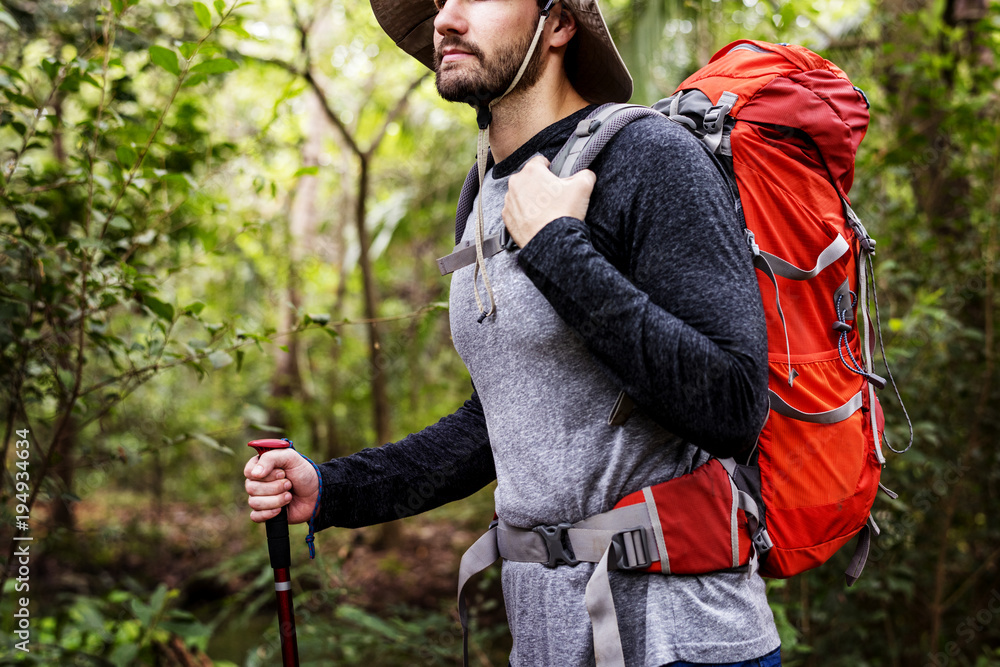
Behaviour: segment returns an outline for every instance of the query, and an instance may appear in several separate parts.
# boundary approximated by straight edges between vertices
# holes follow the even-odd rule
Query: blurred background
[[[469,379],[448,338],[447,288],[433,261],[451,250],[458,189],[475,158],[474,112],[438,100],[431,76],[383,35],[366,2],[279,0],[0,0],[0,414],[3,446],[0,498],[0,662],[57,665],[278,665],[273,589],[262,527],[249,521],[242,472],[251,438],[287,437],[317,462],[397,439],[455,410],[470,393]],[[845,553],[817,571],[768,584],[787,666],[1000,665],[1000,501],[998,497],[996,291],[1000,178],[1000,10],[985,0],[606,0],[602,5],[636,81],[635,102],[653,103],[730,41],[745,37],[806,45],[841,66],[871,100],[871,126],[860,152],[851,200],[878,245],[875,268],[886,353],[914,426],[914,446],[905,456],[891,455],[882,480],[900,499],[879,498],[875,514],[883,530],[860,582],[844,586]],[[309,561],[302,526],[293,527],[293,573],[302,664],[453,665],[461,661],[461,636],[453,600],[458,558],[492,517],[491,488],[469,500],[368,530],[331,529],[317,535],[317,558]],[[495,569],[478,584],[473,664],[505,666],[509,640]],[[906,420],[892,391],[882,391],[889,441],[899,450],[909,441]],[[32,652],[18,651],[15,613],[28,597]],[[30,575],[20,583],[15,548],[30,544]],[[423,501],[419,491],[401,502],[400,516],[418,512]],[[19,516],[25,516],[30,542],[13,540]]]

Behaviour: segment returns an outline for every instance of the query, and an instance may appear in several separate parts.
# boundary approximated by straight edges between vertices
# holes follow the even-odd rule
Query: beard
[[[437,90],[443,99],[454,102],[464,102],[478,108],[503,95],[514,79],[534,36],[534,28],[515,43],[505,44],[489,57],[477,46],[454,35],[445,36],[435,50],[434,58]],[[540,48],[536,48],[514,92],[527,89],[540,79],[543,67]],[[441,52],[445,47],[456,47],[473,55],[479,63],[466,63],[461,67],[442,71]]]

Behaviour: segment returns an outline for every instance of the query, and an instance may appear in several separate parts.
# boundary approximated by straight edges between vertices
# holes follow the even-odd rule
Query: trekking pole
[[[279,630],[283,667],[299,667],[290,573],[290,546],[287,516],[287,506],[284,506],[278,515],[266,521],[266,531],[270,564],[274,572],[275,589],[278,607]],[[291,448],[291,440],[263,439],[249,442],[248,446],[254,448],[260,457],[270,450]]]

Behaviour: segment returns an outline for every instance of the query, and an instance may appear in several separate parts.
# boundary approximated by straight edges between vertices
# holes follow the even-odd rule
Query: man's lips
[[[457,49],[445,49],[442,53],[441,60],[442,64],[452,62],[457,62],[469,58],[475,58],[475,56],[468,52]]]

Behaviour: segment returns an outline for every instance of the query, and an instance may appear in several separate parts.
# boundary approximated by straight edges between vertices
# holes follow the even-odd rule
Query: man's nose
[[[436,16],[434,23],[435,31],[439,34],[443,36],[451,34],[464,34],[468,27],[464,9],[465,2],[462,0],[446,0]]]

